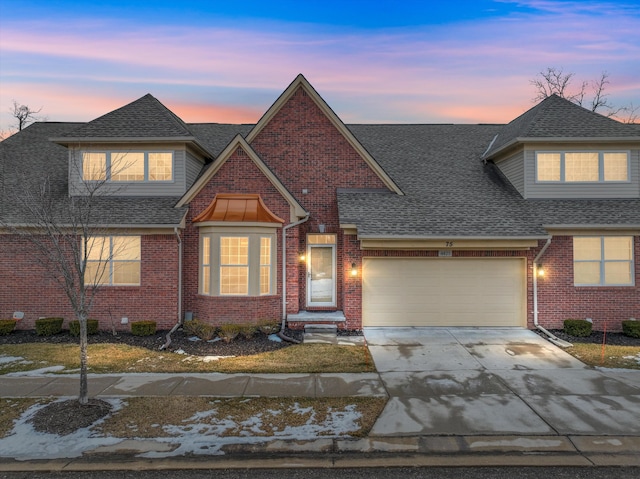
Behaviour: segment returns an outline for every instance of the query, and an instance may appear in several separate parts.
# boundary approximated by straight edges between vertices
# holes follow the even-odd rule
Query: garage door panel
[[[363,262],[363,325],[371,326],[525,326],[525,260],[521,258],[467,258],[463,259],[453,258],[365,258]]]

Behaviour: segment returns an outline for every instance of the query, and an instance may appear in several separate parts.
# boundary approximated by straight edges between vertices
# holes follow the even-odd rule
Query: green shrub
[[[256,334],[258,330],[257,326],[249,324],[245,324],[240,326],[240,335],[242,335],[246,340],[250,339]]]
[[[279,330],[280,326],[278,320],[259,320],[257,327],[263,334],[268,335],[275,333]]]
[[[218,334],[224,341],[228,343],[237,337],[241,330],[241,326],[237,324],[230,323],[220,326],[220,330]]]
[[[140,336],[147,336],[155,334],[156,330],[156,321],[136,321],[131,323],[131,331],[133,335]]]
[[[97,334],[99,325],[99,321],[94,319],[87,319],[87,335]],[[79,320],[73,320],[69,322],[69,331],[71,335],[76,337],[80,335],[80,325]]]
[[[625,320],[627,321],[622,321],[623,334],[630,337],[636,338],[640,338],[640,321]]]
[[[65,318],[40,318],[35,321],[35,327],[37,335],[42,336],[51,336],[60,333],[62,330],[62,325]]]
[[[187,334],[191,335],[196,336],[201,339],[207,341],[211,340],[215,335],[216,331],[216,327],[210,324],[194,319],[190,321],[185,321],[183,325],[183,329]]]
[[[16,325],[17,321],[12,319],[0,319],[0,336],[7,335],[11,333],[14,329]]]
[[[591,335],[592,329],[592,323],[585,320],[572,319],[568,319],[564,321],[564,332],[572,336],[577,337],[587,337]]]

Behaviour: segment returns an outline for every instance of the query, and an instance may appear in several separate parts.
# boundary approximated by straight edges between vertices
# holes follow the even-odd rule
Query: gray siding
[[[100,195],[153,197],[164,196],[182,196],[186,191],[186,152],[183,146],[168,148],[164,146],[160,148],[152,146],[147,146],[125,147],[132,151],[173,151],[173,180],[158,182],[108,182],[101,186],[96,193]],[[81,195],[84,188],[82,180],[81,161],[81,149],[76,150],[70,150],[69,173],[69,189],[71,195]],[[110,145],[104,151],[111,151],[122,150],[126,148]],[[103,151],[102,148],[92,146],[91,151]]]
[[[524,152],[522,150],[513,156],[496,164],[498,167],[507,178],[512,185],[517,189],[520,194],[524,197],[525,195],[524,166]]]
[[[628,146],[612,145],[590,145],[589,147],[572,145],[568,147],[557,145],[546,145],[537,148],[527,147],[525,151],[525,187],[524,194],[525,198],[534,198],[538,199],[547,198],[551,199],[572,198],[640,198],[640,150]],[[589,149],[601,151],[624,150],[630,150],[630,181],[622,183],[580,183],[576,184],[568,183],[535,183],[535,151],[564,151],[577,149],[584,150]]]
[[[186,178],[185,191],[192,186],[201,171],[203,166],[203,162],[199,160],[190,153],[186,151],[185,167],[186,165]]]

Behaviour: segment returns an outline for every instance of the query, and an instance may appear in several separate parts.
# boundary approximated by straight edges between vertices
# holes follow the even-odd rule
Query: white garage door
[[[364,258],[363,263],[363,326],[525,326],[525,293],[526,289],[525,258],[514,258]]]

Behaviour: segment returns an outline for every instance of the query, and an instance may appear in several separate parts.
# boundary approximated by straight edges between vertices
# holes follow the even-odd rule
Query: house
[[[15,310],[26,313],[20,328],[32,328],[38,316],[73,316],[64,293],[49,278],[29,243],[11,232],[11,228],[31,226],[17,197],[47,177],[53,203],[61,216],[75,196],[88,194],[85,185],[101,180],[105,184],[95,202],[93,218],[109,232],[99,240],[105,249],[124,251],[108,258],[106,275],[92,312],[103,328],[122,327],[120,318],[157,320],[159,329],[169,329],[186,316],[216,324],[286,318],[293,328],[311,321],[332,322],[350,330],[368,326],[500,326],[560,328],[566,318],[591,318],[596,329],[620,330],[622,321],[640,316],[640,129],[593,113],[553,95],[506,125],[402,125],[344,124],[303,76],[297,77],[255,125],[186,124],[150,94],[88,123],[36,123],[1,143],[2,167],[2,207],[0,215],[0,317],[10,317]],[[87,268],[102,264],[99,254]]]

